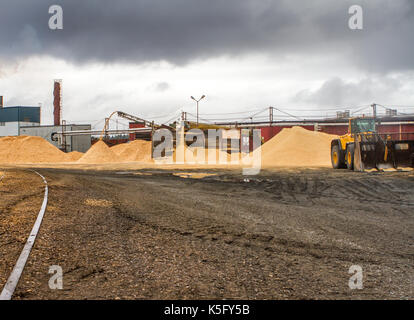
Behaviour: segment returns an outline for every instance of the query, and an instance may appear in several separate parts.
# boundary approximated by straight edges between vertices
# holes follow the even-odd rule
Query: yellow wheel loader
[[[374,168],[378,170],[389,168],[408,167],[414,167],[414,140],[393,140],[390,135],[378,133],[377,126],[375,118],[362,117],[364,118],[353,118],[349,119],[348,133],[331,141],[331,160],[333,169],[347,168],[350,170],[361,171]]]

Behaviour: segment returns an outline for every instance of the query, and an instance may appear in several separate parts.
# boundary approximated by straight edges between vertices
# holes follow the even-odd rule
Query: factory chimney
[[[54,103],[53,101],[54,109],[53,113],[54,115],[54,125],[57,126],[61,124],[61,114],[62,110],[61,101],[61,87],[62,81],[60,80],[55,80],[54,83],[54,89],[53,93],[54,97]]]
[[[3,96],[0,96],[0,108],[3,108]]]

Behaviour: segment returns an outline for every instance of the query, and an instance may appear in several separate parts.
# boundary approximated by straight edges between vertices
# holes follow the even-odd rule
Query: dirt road
[[[38,169],[49,182],[49,205],[37,240],[15,294],[14,299],[207,299],[211,298],[264,299],[381,299],[414,299],[414,173],[365,174],[326,169],[265,172],[247,180],[237,171],[208,171],[215,174],[202,179],[182,178],[168,171],[142,170],[131,172]],[[6,178],[0,185],[0,212],[1,254],[0,287],[4,283],[25,241],[22,237],[28,234],[42,202],[42,181],[32,172],[8,169]],[[63,290],[51,290],[48,286],[50,265],[60,265],[63,270]],[[360,265],[363,271],[363,290],[351,290],[348,285],[350,265]],[[26,222],[14,223],[19,216]]]

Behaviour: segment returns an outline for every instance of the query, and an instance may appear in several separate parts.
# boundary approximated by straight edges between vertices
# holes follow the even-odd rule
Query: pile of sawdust
[[[213,176],[217,175],[213,173],[209,173],[191,172],[180,172],[176,173],[173,173],[173,175],[183,178],[201,179],[202,179],[209,176]]]
[[[15,137],[6,137],[0,138],[0,163],[14,164],[31,163],[58,163],[67,161],[66,154],[51,144],[41,137],[27,136],[19,136]]]
[[[17,164],[28,163],[51,163],[74,162],[85,164],[97,164],[138,161],[145,162],[151,162],[151,142],[138,140],[109,148],[103,141],[99,141],[90,148],[87,153],[73,152],[66,154],[42,138],[29,136],[0,138],[0,163],[8,164],[13,163]],[[261,147],[262,167],[310,167],[331,166],[330,149],[331,140],[338,136],[306,130],[300,127],[294,127],[288,129],[284,129]],[[216,163],[220,164],[220,154],[222,160],[226,159],[228,164],[232,164],[230,155],[223,151],[215,149],[211,150],[200,148],[193,154],[194,149],[185,147],[185,155],[184,164],[207,163],[209,152],[211,157],[216,159]],[[198,162],[197,153],[205,153],[205,162]],[[177,161],[177,150],[173,150],[173,161]]]
[[[284,129],[261,147],[262,166],[265,167],[286,166],[295,167],[314,167],[331,166],[330,152],[331,140],[337,138],[337,136],[315,131],[310,131],[301,127],[294,127]]]
[[[70,162],[74,162],[80,159],[84,154],[84,153],[76,151],[72,151],[74,152],[67,153],[66,156],[66,161]]]
[[[87,198],[84,203],[89,206],[98,207],[110,207],[113,205],[112,202],[104,199],[97,199]]]
[[[134,161],[147,162],[151,162],[151,142],[143,140],[135,140],[128,143],[125,143],[113,146],[111,149],[114,153],[118,155],[121,161],[130,162]]]
[[[120,158],[101,140],[92,145],[92,146],[76,163],[89,164],[95,164],[110,163],[121,162]]]
[[[225,164],[231,164],[231,158],[230,154],[225,151],[221,150],[217,148],[211,148],[211,149],[199,147],[190,147],[184,146],[184,153],[178,154],[178,152],[183,152],[178,148],[173,150],[173,161],[179,164],[218,164],[216,165]],[[235,157],[239,162],[240,155],[239,153],[236,153]]]

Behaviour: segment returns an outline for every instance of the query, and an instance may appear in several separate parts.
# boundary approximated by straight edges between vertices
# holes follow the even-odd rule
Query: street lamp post
[[[191,100],[192,98],[195,102],[196,100],[197,108],[197,127],[199,124],[199,103],[204,97],[205,99],[205,95],[201,95],[203,96],[199,99],[198,100],[196,99],[192,96],[191,95]]]

